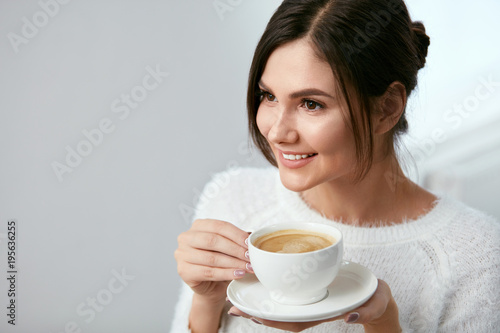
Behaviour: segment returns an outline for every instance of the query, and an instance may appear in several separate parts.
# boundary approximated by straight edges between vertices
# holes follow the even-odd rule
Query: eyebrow
[[[334,97],[327,93],[319,89],[313,88],[308,88],[301,90],[291,93],[289,96],[290,99],[294,99],[302,97],[311,96],[323,96],[334,99]],[[258,84],[260,86],[266,90],[271,92],[272,90],[269,88],[260,80]]]

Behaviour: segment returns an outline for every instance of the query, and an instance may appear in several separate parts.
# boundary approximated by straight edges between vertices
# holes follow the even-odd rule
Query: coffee
[[[258,238],[253,242],[254,246],[262,250],[271,252],[282,253],[301,253],[315,251],[330,246],[336,242],[335,238],[329,235],[322,233],[313,231],[293,229],[286,229],[273,232],[264,235]]]
[[[270,299],[280,304],[291,305],[299,305],[310,304],[323,300],[328,293],[328,287],[334,280],[343,264],[343,239],[341,231],[335,227],[327,224],[304,222],[283,222],[277,224],[266,226],[256,230],[249,236],[248,249],[251,264],[257,278],[269,293]],[[299,273],[304,271],[308,274]]]

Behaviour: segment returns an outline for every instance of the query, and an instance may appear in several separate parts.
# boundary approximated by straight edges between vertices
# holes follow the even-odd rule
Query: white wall
[[[468,1],[409,1],[408,6],[414,18],[423,21],[431,38],[427,65],[420,73],[418,91],[409,102],[408,115],[411,131],[404,139],[405,145],[412,154],[417,170],[413,169],[413,178],[433,191],[440,193],[448,193],[472,206],[485,211],[500,219],[500,212],[496,197],[499,179],[500,163],[493,152],[500,150],[500,139],[496,133],[500,132],[500,47],[497,42],[500,23],[496,17],[500,10],[500,2],[492,0],[483,0],[472,3]],[[445,182],[443,175],[447,175]]]
[[[177,235],[189,226],[191,209],[199,191],[212,174],[231,165],[263,165],[262,159],[248,151],[245,109],[246,78],[253,50],[278,0],[232,1],[231,10],[218,15],[211,1],[74,1],[47,9],[52,15],[43,14],[42,5],[55,0],[0,2],[0,264],[0,272],[7,274],[7,224],[12,218],[17,222],[16,281],[16,332],[65,332],[73,325],[85,332],[165,332],[170,324],[179,286],[173,254]],[[493,18],[500,8],[498,2],[485,0],[473,5],[465,1],[411,0],[409,4],[415,18],[425,21],[433,41],[429,56],[429,66],[423,73],[419,92],[413,99],[410,118],[413,128],[408,144],[413,150],[422,147],[434,129],[443,127],[450,136],[468,128],[487,122],[498,112],[498,89],[456,129],[442,117],[445,111],[474,93],[481,77],[500,79],[498,70],[499,48],[495,43],[500,26]],[[0,279],[0,304],[9,304],[7,279]],[[88,154],[79,162],[74,157],[67,163],[67,148]],[[1,308],[0,332],[14,332]],[[140,102],[127,107],[121,96],[132,92]],[[95,144],[87,145],[84,130],[94,133]],[[114,276],[124,272],[129,278],[122,287]],[[58,177],[53,166],[55,162],[68,167]],[[92,298],[107,304],[92,311]],[[156,81],[148,77],[150,71],[161,71]],[[37,22],[40,27],[30,30],[26,21]],[[425,160],[432,159],[433,153],[425,152]],[[109,132],[98,136],[95,128]]]

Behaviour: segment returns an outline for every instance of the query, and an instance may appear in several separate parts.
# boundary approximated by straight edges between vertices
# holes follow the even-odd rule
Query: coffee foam
[[[254,241],[254,245],[258,248],[266,251],[280,253],[301,253],[315,251],[329,246],[335,243],[336,241],[333,237],[327,234],[306,230],[288,229],[269,233],[258,238]]]

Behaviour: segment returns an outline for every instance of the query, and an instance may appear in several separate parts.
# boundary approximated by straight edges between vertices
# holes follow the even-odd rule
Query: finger
[[[246,313],[240,310],[234,306],[232,306],[228,312],[228,314],[237,317],[243,317],[251,320],[258,324],[264,324],[264,322],[268,322],[267,321],[261,318],[256,317],[249,315]],[[268,326],[270,325],[265,325]]]
[[[188,251],[178,251],[180,252],[177,256],[179,260],[182,260],[188,263],[197,265],[214,267],[221,268],[244,269],[250,271],[251,269],[249,262],[245,261],[217,252],[211,251],[207,251],[195,249],[191,249]]]
[[[192,231],[188,233],[189,234],[178,236],[182,239],[178,240],[183,244],[196,249],[213,251],[222,253],[245,261],[249,261],[246,248],[219,234],[210,232],[198,231]]]
[[[243,317],[253,321],[253,322],[267,326],[287,331],[295,332],[299,332],[311,327],[318,325],[325,322],[330,321],[338,320],[343,318],[343,316],[339,316],[323,320],[308,322],[283,322],[268,320],[246,314],[246,313],[233,306],[228,312],[229,315],[237,317]]]
[[[257,324],[275,328],[286,331],[293,332],[299,332],[315,325],[308,323],[281,322],[267,320],[253,316],[251,316],[241,311],[234,307],[229,310],[228,314],[233,316],[246,318],[252,321]]]
[[[345,315],[344,319],[346,323],[351,323],[364,324],[372,322],[381,317],[386,311],[392,296],[389,286],[384,281],[379,279],[377,289],[372,297],[368,301],[358,308],[351,312]]]
[[[242,230],[237,227],[231,223],[224,221],[208,219],[201,219],[193,221],[193,230],[216,233],[226,238],[231,240],[237,244],[242,246],[245,248],[249,248],[245,242],[249,235],[248,232]]]
[[[233,306],[232,306],[228,312],[229,313],[230,311],[232,315],[234,315],[247,318],[249,319],[253,317],[240,310],[237,307]],[[344,318],[344,315],[339,315],[341,316],[338,316],[330,318],[323,320],[321,320],[309,322],[315,325],[326,322],[331,321],[339,320]],[[268,322],[272,322],[274,321],[267,320],[264,321]],[[279,323],[275,321],[273,322],[275,323]]]
[[[194,287],[188,281],[198,282],[203,281],[229,281],[235,279],[239,279],[243,277],[247,274],[247,271],[243,269],[225,268],[218,268],[199,265],[179,265],[178,268],[178,272],[181,277],[185,281],[192,287]]]

